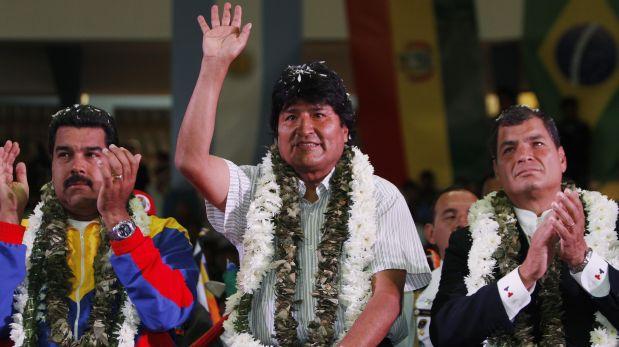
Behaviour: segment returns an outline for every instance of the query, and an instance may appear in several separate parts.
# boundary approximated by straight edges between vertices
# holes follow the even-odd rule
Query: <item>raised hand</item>
[[[97,162],[103,178],[103,183],[98,195],[97,204],[97,208],[101,216],[106,227],[111,228],[119,222],[130,218],[127,209],[127,203],[134,187],[138,169],[141,158],[141,154],[134,155],[124,148],[110,145],[109,148],[105,148],[102,153],[101,159]]]
[[[203,16],[198,16],[198,22],[203,33],[203,51],[204,59],[220,59],[229,63],[239,55],[246,45],[251,29],[251,23],[245,24],[241,31],[242,9],[239,5],[235,6],[233,17],[231,19],[231,3],[225,3],[221,21],[219,15],[219,9],[217,5],[211,6],[211,26],[210,28]]]
[[[4,146],[0,147],[0,220],[9,223],[18,224],[23,214],[28,201],[29,191],[25,164],[20,161],[14,169],[14,163],[16,158],[20,152],[19,143],[10,141],[5,142]]]
[[[530,289],[536,281],[540,279],[546,272],[555,255],[556,248],[559,238],[554,228],[557,218],[553,210],[538,227],[531,239],[529,250],[525,259],[519,269],[520,276],[526,288]]]
[[[555,200],[552,204],[553,210],[558,217],[553,226],[560,238],[560,258],[572,267],[577,267],[583,263],[587,247],[586,242],[584,238],[585,220],[584,208],[579,198],[578,192],[565,189],[565,191],[557,193]]]

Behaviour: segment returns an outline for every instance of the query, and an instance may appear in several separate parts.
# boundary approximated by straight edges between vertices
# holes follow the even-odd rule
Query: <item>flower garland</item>
[[[518,266],[516,259],[520,245],[513,207],[504,192],[492,192],[471,207],[469,214],[469,222],[473,243],[469,253],[468,262],[469,275],[464,280],[469,295],[473,294],[483,286],[495,280],[493,270],[498,266],[500,275],[505,275]],[[600,193],[578,189],[586,214],[586,230],[585,239],[589,247],[615,267],[619,264],[619,243],[614,229],[617,216],[617,204]],[[560,277],[560,261],[558,257],[553,260],[540,284],[542,344],[555,345],[564,343],[564,335],[561,317],[562,298],[559,293]],[[504,334],[490,338],[491,343],[509,345],[532,344],[534,339],[531,335],[532,328],[528,322],[529,317],[520,313],[516,319],[516,333],[514,337]],[[591,342],[596,346],[613,345],[617,344],[617,330],[597,311],[595,318],[597,325],[591,332]]]
[[[316,285],[313,295],[318,298],[316,319],[308,327],[308,345],[323,345],[332,343],[334,338],[335,311],[340,303],[344,308],[344,331],[336,338],[341,339],[364,309],[371,295],[370,273],[368,267],[373,258],[372,248],[376,238],[376,229],[373,169],[366,156],[355,147],[346,148],[330,182],[334,186],[322,232],[323,238],[317,250],[322,254],[316,275]],[[225,331],[222,338],[229,346],[263,346],[260,342],[251,335],[248,318],[253,291],[257,289],[267,271],[273,268],[278,268],[276,284],[280,288],[275,292],[287,294],[276,298],[275,326],[278,341],[282,344],[297,342],[296,329],[297,324],[291,314],[290,301],[294,293],[296,280],[296,244],[291,243],[297,236],[298,231],[295,226],[299,219],[299,209],[290,196],[298,194],[296,186],[286,179],[296,177],[293,170],[284,168],[275,146],[262,160],[255,198],[251,203],[247,216],[248,226],[243,239],[244,254],[237,280],[239,291],[228,298],[226,305],[229,318],[224,323]],[[336,284],[339,270],[329,267],[339,263],[339,258],[343,258],[341,264],[341,288]],[[288,232],[287,240],[282,241],[280,235]],[[282,231],[284,226],[292,226],[293,230]],[[277,254],[273,243],[277,234]],[[284,319],[279,320],[280,313]]]
[[[101,221],[101,240],[94,260],[95,292],[89,320],[90,328],[79,339],[75,339],[67,321],[68,309],[67,299],[71,272],[66,262],[67,245],[66,236],[66,216],[64,210],[58,201],[51,183],[42,186],[42,201],[37,204],[24,235],[23,243],[26,247],[26,262],[27,276],[16,290],[10,336],[16,346],[37,344],[39,322],[48,322],[51,341],[62,346],[99,345],[133,346],[136,333],[140,322],[137,312],[117,279],[109,261],[110,251],[106,232]],[[148,235],[150,221],[138,199],[132,198],[128,204],[134,220],[144,235]],[[123,305],[115,316],[112,311],[117,301]]]

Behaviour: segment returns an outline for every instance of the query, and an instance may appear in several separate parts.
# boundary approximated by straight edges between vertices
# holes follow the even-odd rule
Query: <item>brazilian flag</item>
[[[524,40],[525,44],[524,50],[526,71],[533,90],[537,95],[543,110],[553,115],[560,116],[559,107],[562,97],[575,97],[579,102],[581,119],[589,125],[592,131],[592,137],[590,161],[592,179],[603,184],[619,179],[619,51],[619,1],[601,0],[527,0],[525,4]]]

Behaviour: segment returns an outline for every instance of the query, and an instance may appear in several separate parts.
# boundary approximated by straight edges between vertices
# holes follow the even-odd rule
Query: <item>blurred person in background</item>
[[[445,256],[445,252],[449,245],[449,239],[451,235],[455,230],[468,226],[468,214],[470,206],[477,201],[477,196],[468,189],[457,186],[452,186],[440,192],[433,205],[432,211],[433,215],[431,223],[426,223],[424,227],[424,234],[427,241],[436,248],[440,257],[438,267],[433,268],[431,281],[428,286],[424,289],[416,299],[414,308],[416,327],[416,337],[420,345],[425,346],[431,346],[429,331],[432,304],[436,295],[441,276],[442,262]]]
[[[559,133],[561,137],[561,142],[566,155],[570,160],[570,166],[569,164],[564,175],[575,182],[578,187],[585,188],[589,188],[590,172],[590,161],[589,161],[591,146],[591,131],[589,125],[579,118],[579,107],[578,100],[573,97],[569,97],[562,100],[560,107],[563,117],[558,126]]]

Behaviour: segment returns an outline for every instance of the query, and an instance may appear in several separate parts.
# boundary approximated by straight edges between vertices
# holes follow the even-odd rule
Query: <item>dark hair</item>
[[[339,116],[342,124],[346,125],[351,136],[354,134],[354,129],[355,117],[351,101],[345,87],[342,79],[332,70],[327,67],[324,62],[312,62],[307,64],[290,66],[284,69],[279,79],[274,85],[272,93],[272,102],[270,122],[270,126],[273,136],[277,137],[277,130],[279,114],[285,108],[297,102],[303,101],[310,103],[324,103],[330,105]]]
[[[495,120],[493,125],[489,145],[489,149],[492,159],[496,160],[497,156],[498,134],[499,128],[519,125],[532,118],[539,118],[543,123],[553,142],[557,148],[561,146],[559,132],[553,119],[542,111],[538,109],[534,109],[524,105],[514,105],[502,111]]]
[[[451,185],[438,193],[432,203],[431,210],[431,216],[430,223],[434,225],[434,221],[436,214],[436,210],[435,212],[437,202],[443,195],[451,192],[458,191],[468,192],[475,196],[475,197],[479,197],[476,194],[465,187],[460,185]]]
[[[80,128],[88,127],[89,128],[99,128],[104,129],[106,145],[114,144],[118,144],[118,138],[116,126],[114,118],[107,112],[94,106],[86,105],[81,105],[75,104],[75,105],[62,109],[53,115],[49,125],[48,140],[49,152],[53,153],[57,131],[59,127],[66,126]]]

